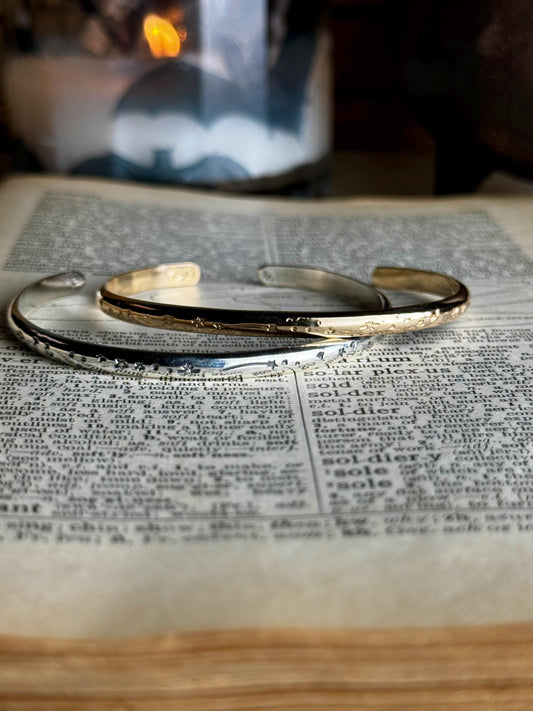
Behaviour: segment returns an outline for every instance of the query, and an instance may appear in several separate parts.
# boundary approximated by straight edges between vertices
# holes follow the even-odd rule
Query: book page
[[[88,277],[88,293],[44,305],[34,316],[50,329],[104,343],[199,351],[264,346],[266,340],[182,334],[133,327],[101,315],[94,304],[93,290],[113,273],[168,261],[197,261],[206,284],[180,291],[181,302],[249,308],[290,308],[298,304],[326,308],[334,303],[316,295],[266,289],[256,285],[255,269],[266,262],[314,266],[368,280],[376,265],[394,265],[442,271],[463,280],[472,291],[472,306],[460,320],[437,329],[373,339],[372,347],[355,359],[302,372],[235,380],[165,382],[91,373],[49,361],[21,347],[5,328],[0,356],[1,397],[0,524],[0,631],[16,635],[119,636],[196,629],[250,626],[349,627],[503,623],[533,619],[532,353],[533,241],[529,237],[533,206],[528,199],[365,200],[306,203],[231,198],[99,181],[21,178],[7,181],[0,195],[3,308],[19,289],[40,276],[77,268]]]

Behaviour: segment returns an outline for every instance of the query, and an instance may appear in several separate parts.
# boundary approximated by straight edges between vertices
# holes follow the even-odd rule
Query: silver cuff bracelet
[[[7,314],[8,325],[20,341],[41,355],[61,362],[95,371],[141,378],[149,377],[171,381],[185,378],[206,379],[236,376],[253,376],[269,373],[307,369],[327,362],[342,361],[363,351],[371,344],[370,338],[333,339],[317,339],[298,346],[229,353],[199,354],[153,351],[115,346],[94,344],[67,337],[40,327],[28,318],[27,313],[41,304],[79,292],[86,284],[85,277],[79,272],[66,272],[34,282],[19,293],[10,304]]]

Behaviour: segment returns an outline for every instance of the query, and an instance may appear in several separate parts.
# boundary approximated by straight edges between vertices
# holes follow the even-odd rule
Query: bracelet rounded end
[[[69,271],[51,276],[44,279],[40,282],[39,286],[52,289],[64,288],[71,289],[80,289],[85,286],[86,282],[85,276],[81,273],[76,271]]]

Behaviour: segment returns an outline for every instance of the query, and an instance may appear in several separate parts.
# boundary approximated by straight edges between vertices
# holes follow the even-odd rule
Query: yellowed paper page
[[[100,181],[21,177],[6,182],[0,193],[1,297],[4,308],[17,291],[38,276],[78,268],[96,285],[111,274],[164,261],[198,261],[208,286],[188,298],[281,308],[285,298],[253,285],[256,267],[265,262],[315,266],[368,280],[378,263],[444,271],[464,281],[472,291],[472,308],[459,320],[442,328],[378,339],[360,359],[314,370],[234,382],[164,383],[94,374],[55,363],[23,349],[7,331],[1,346],[0,485],[0,631],[11,634],[92,637],[248,626],[374,627],[504,623],[532,620],[533,601],[532,384],[533,204],[528,198],[472,198],[456,200],[362,200],[307,203],[232,198]],[[47,304],[36,316],[54,330],[115,343],[176,344],[175,333],[135,333],[125,324],[103,318],[89,300]]]

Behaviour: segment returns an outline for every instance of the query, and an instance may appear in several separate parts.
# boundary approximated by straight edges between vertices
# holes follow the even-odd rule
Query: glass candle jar
[[[11,131],[43,170],[248,191],[285,190],[298,185],[310,194],[322,192],[330,145],[330,53],[322,0],[7,0],[6,18],[8,43],[3,78],[5,99]]]

